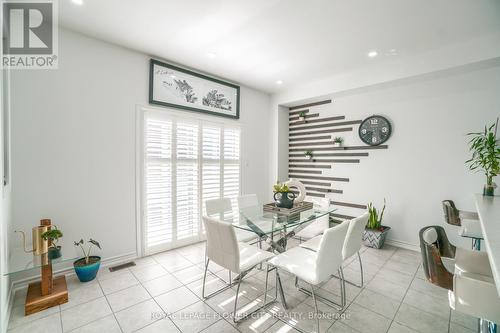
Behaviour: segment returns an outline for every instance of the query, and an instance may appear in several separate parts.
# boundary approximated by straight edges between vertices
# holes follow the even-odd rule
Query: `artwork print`
[[[152,59],[150,65],[150,74],[149,103],[154,104],[179,108],[192,111],[207,113],[215,115],[239,119],[239,109],[240,87],[236,85],[200,74]]]

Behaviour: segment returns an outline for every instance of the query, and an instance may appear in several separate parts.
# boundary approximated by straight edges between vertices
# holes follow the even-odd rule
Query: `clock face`
[[[361,140],[365,143],[369,145],[379,145],[387,141],[391,134],[391,125],[389,121],[384,117],[375,115],[364,119],[359,128],[359,136]]]

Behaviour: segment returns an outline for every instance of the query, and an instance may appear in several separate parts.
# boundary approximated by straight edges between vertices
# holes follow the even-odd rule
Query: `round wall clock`
[[[376,115],[374,115],[367,118],[363,121],[359,127],[359,136],[362,141],[367,144],[374,146],[379,145],[385,142],[389,139],[392,130],[391,125],[388,119],[384,117]]]

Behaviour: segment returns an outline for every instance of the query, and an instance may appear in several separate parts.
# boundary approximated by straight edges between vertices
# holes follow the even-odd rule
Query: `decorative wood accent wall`
[[[350,178],[323,175],[324,170],[334,170],[336,164],[353,164],[353,168],[357,164],[362,163],[363,159],[369,157],[369,150],[387,149],[388,145],[370,146],[366,145],[360,146],[334,146],[333,139],[337,133],[357,131],[362,119],[346,119],[346,116],[338,116],[320,117],[319,113],[314,113],[314,108],[321,105],[332,103],[332,99],[297,106],[289,108],[289,158],[288,162],[289,172],[288,177],[300,180],[305,184],[307,196],[328,197],[333,205],[339,206],[339,211],[329,214],[334,221],[340,221],[346,219],[350,219],[354,217],[342,213],[341,208],[365,210],[367,208],[365,204],[347,202],[341,201],[342,189],[336,188],[335,183],[341,182],[348,183]],[[304,155],[304,151],[312,151],[314,157],[310,160]],[[298,116],[301,112],[305,113],[305,120],[300,121]],[[328,175],[333,174],[329,171]]]

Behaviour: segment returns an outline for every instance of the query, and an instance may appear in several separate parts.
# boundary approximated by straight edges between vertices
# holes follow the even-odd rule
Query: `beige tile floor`
[[[226,291],[204,302],[201,298],[201,285],[203,274],[204,244],[200,243],[136,260],[137,266],[112,273],[102,268],[96,280],[86,283],[80,283],[75,276],[68,276],[69,303],[28,316],[23,316],[23,304],[26,291],[19,291],[16,295],[8,329],[9,333],[30,332],[91,332],[102,333],[125,332],[181,332],[185,333],[266,332],[298,332],[292,327],[298,327],[310,331],[315,330],[315,321],[307,318],[314,310],[312,300],[295,289],[293,276],[281,273],[286,297],[290,310],[284,311],[279,302],[269,306],[267,311],[263,311],[239,324],[234,324],[228,315],[232,310],[235,293],[235,288]],[[394,333],[419,332],[423,333],[442,332],[473,332],[478,324],[475,319],[450,310],[447,301],[447,291],[432,285],[423,279],[419,253],[389,246],[381,250],[363,248],[361,253],[365,275],[365,284],[362,289],[347,284],[348,308],[341,314],[319,302],[319,308],[323,315],[321,322],[321,332],[384,332]],[[255,270],[244,279],[240,292],[240,304],[247,310],[257,306],[262,299],[265,275],[263,271]],[[207,280],[207,292],[213,291],[225,285],[220,279],[228,280],[228,273],[212,263]],[[339,281],[334,278],[319,288],[319,294],[339,300]],[[359,263],[353,258],[344,265],[346,279],[359,282]],[[287,319],[287,324],[277,320],[277,314]],[[275,284],[274,279],[270,279],[271,287]]]

